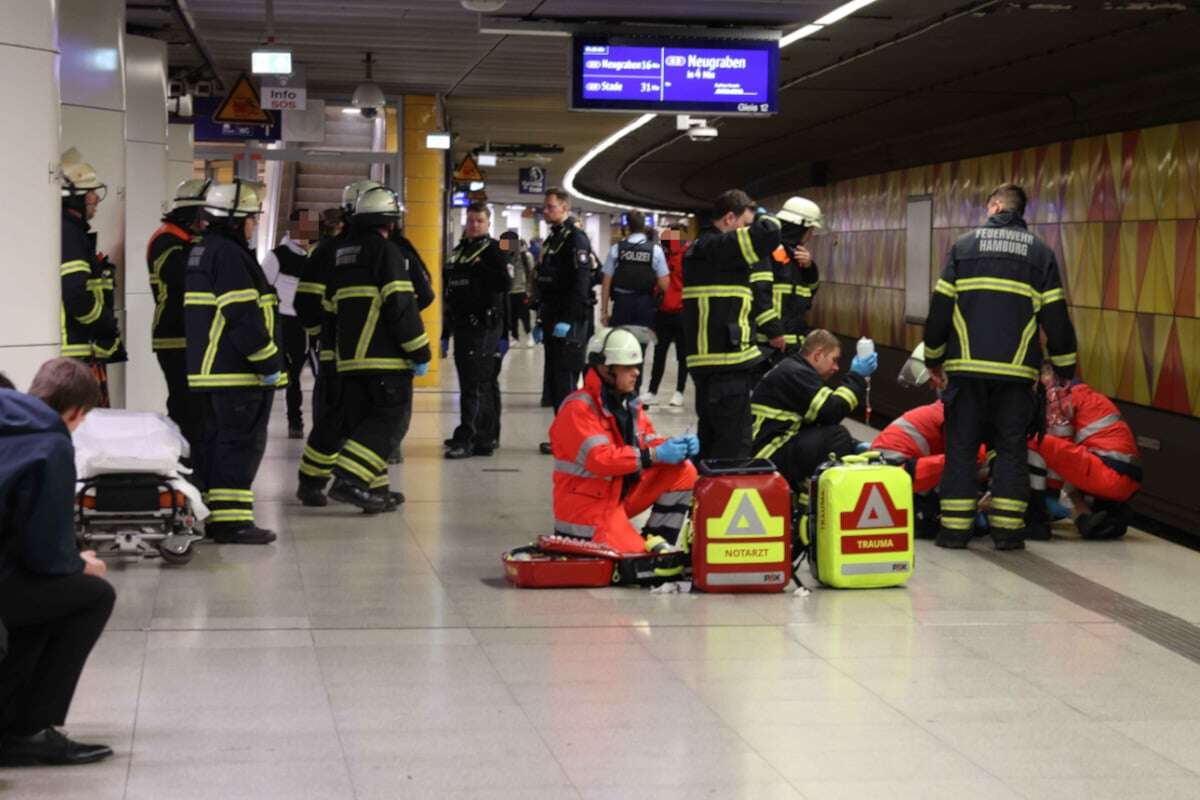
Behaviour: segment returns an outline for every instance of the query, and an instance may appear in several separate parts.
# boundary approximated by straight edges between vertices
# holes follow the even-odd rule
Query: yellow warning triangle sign
[[[259,94],[246,74],[242,73],[221,103],[213,117],[214,122],[226,123],[270,125],[275,121],[272,115],[262,109]]]
[[[477,181],[483,181],[484,179],[473,156],[468,154],[464,158],[455,171],[453,175],[454,180],[466,182]]]

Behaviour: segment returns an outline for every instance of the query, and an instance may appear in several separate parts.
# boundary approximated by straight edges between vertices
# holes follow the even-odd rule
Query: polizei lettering
[[[975,231],[978,251],[982,253],[997,253],[1028,257],[1029,249],[1035,240],[1033,234],[1021,230],[990,228],[982,228]]]

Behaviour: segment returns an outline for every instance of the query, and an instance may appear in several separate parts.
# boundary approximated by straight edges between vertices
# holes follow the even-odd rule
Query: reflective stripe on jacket
[[[753,392],[751,405],[753,441],[753,450],[756,458],[770,458],[802,428],[811,425],[836,425],[862,403],[866,380],[855,373],[846,373],[841,385],[835,389],[827,386],[812,366],[796,353],[786,358],[764,376]]]
[[[184,298],[186,277],[187,253],[193,240],[190,232],[169,221],[165,222],[156,230],[148,242],[146,259],[151,289],[156,301],[151,334],[153,351],[186,349],[186,337],[184,325]]]
[[[85,220],[63,209],[62,214],[60,280],[62,301],[60,307],[60,355],[102,361],[125,361],[125,356],[115,315],[115,271],[110,262],[96,255],[96,237]]]
[[[772,307],[779,322],[777,327],[766,326],[760,329],[756,340],[763,345],[774,335],[782,335],[788,345],[802,345],[809,329],[807,316],[819,285],[819,271],[815,262],[804,268],[798,267],[783,244],[772,253],[771,262],[773,274],[772,293]]]

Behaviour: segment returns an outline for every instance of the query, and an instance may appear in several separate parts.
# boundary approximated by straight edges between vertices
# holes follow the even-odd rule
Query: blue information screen
[[[699,40],[679,39],[659,40],[581,36],[573,38],[573,65],[572,108],[578,110],[704,112],[727,114],[771,114],[777,112],[779,42],[771,40]]]

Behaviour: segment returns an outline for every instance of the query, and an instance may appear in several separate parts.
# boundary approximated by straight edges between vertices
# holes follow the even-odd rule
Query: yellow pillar
[[[426,133],[441,130],[434,96],[405,95],[403,105],[403,137],[404,201],[405,205],[404,234],[414,245],[429,267],[437,300],[421,314],[426,329],[431,341],[433,359],[427,376],[414,379],[414,386],[440,386],[440,359],[438,339],[441,335],[441,310],[443,250],[444,174],[444,152],[425,148]]]

